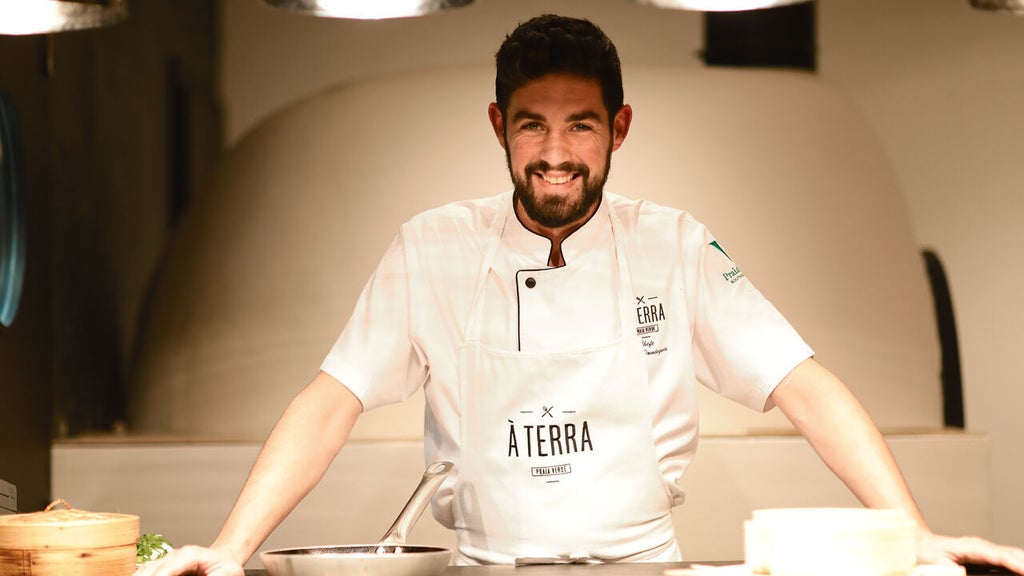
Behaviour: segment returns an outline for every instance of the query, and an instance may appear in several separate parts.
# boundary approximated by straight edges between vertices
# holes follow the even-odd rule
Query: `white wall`
[[[906,194],[915,231],[922,245],[934,247],[944,260],[955,305],[960,338],[967,425],[972,431],[989,433],[992,443],[993,535],[1002,540],[1024,545],[1024,494],[1018,488],[1024,467],[1024,427],[1018,409],[1024,402],[1024,356],[1019,352],[1024,340],[1024,307],[1019,294],[1024,272],[1017,264],[1024,245],[1024,229],[1017,220],[1024,211],[1024,118],[1020,111],[1024,95],[1024,18],[971,11],[966,0],[824,0],[820,20],[822,74],[848,94],[869,118],[889,155]]]
[[[1015,345],[1024,341],[1024,307],[1012,290],[1024,280],[1014,252],[1024,246],[1024,235],[1013,221],[1024,206],[1024,163],[1020,162],[1024,119],[1018,110],[1024,97],[1024,67],[1016,60],[1024,51],[1024,19],[972,12],[966,0],[822,0],[819,4],[820,75],[841,88],[867,116],[883,142],[903,186],[920,243],[937,248],[947,267],[959,322],[969,429],[992,435],[993,537],[1006,542],[1024,545],[1024,495],[1017,492],[1014,480],[1024,468],[1024,448],[1014,441],[1024,433],[1016,408],[1024,396],[1017,383],[1024,379],[1024,359]],[[361,22],[316,19],[275,11],[253,0],[222,0],[222,91],[228,143],[233,143],[263,118],[292,101],[341,81],[387,72],[458,63],[488,62],[504,34],[518,21],[545,11],[585,16],[600,24],[618,44],[627,72],[631,64],[670,63],[700,66],[696,53],[701,43],[700,15],[635,6],[625,0],[478,0],[476,5],[447,14],[416,20]]]

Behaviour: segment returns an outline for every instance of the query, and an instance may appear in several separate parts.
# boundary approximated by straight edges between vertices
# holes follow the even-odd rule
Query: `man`
[[[458,533],[457,563],[510,563],[523,556],[550,561],[680,561],[670,511],[682,498],[675,482],[693,456],[697,439],[695,388],[698,381],[758,411],[778,406],[865,506],[904,509],[920,526],[919,560],[926,563],[973,562],[1003,565],[1024,574],[1024,551],[977,539],[940,537],[929,532],[879,431],[843,384],[814,360],[812,350],[745,278],[725,277],[734,267],[713,237],[686,213],[604,192],[612,155],[628,135],[633,110],[623,103],[620,65],[614,46],[598,28],[583,20],[544,15],[521,25],[507,37],[497,55],[496,101],[487,108],[492,128],[506,155],[514,192],[450,205],[418,215],[403,226],[359,300],[352,318],[311,384],[295,398],[271,433],[225,526],[211,548],[186,547],[138,571],[146,576],[197,572],[213,576],[235,576],[264,539],[321,478],[363,410],[403,399],[422,385],[427,399],[425,446],[428,460],[452,460],[457,467],[434,500],[434,516]]]

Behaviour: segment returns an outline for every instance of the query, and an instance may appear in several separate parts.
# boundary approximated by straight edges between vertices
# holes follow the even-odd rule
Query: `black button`
[[[525,280],[525,284],[527,288],[534,288],[536,285],[536,281],[533,277],[529,277]]]

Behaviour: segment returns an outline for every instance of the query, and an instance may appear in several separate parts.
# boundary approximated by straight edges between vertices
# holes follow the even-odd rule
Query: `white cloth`
[[[649,380],[653,436],[659,467],[676,505],[684,498],[676,483],[696,450],[698,429],[696,382],[757,411],[768,409],[768,395],[790,370],[814,353],[772,305],[752,286],[703,225],[686,212],[606,193],[596,215],[562,244],[566,267],[546,271],[549,243],[525,230],[510,209],[498,254],[486,281],[482,342],[496,348],[517,351],[525,334],[524,349],[585,346],[589,342],[607,342],[618,326],[613,290],[614,248],[608,211],[614,211],[625,230],[623,239],[634,292],[637,339],[643,348]],[[456,462],[456,470],[434,499],[434,516],[446,526],[453,526],[452,498],[457,480],[461,441],[457,350],[462,343],[483,256],[486,232],[498,212],[512,204],[511,192],[483,199],[454,203],[422,213],[404,224],[362,293],[350,320],[320,367],[350,388],[367,409],[405,399],[422,386],[427,400],[425,442],[426,460],[444,459]],[[542,288],[553,278],[557,299],[534,292],[524,299],[519,285],[532,275]]]
[[[672,495],[660,473],[653,440],[645,354],[636,343],[633,292],[622,240],[624,234],[615,217],[611,218],[615,249],[613,288],[616,332],[603,342],[549,351],[518,352],[490,347],[480,341],[486,318],[483,303],[487,279],[499,247],[508,215],[499,211],[487,236],[483,261],[466,330],[466,340],[459,350],[462,450],[453,511],[459,542],[456,564],[503,564],[544,561],[681,561],[671,517]],[[543,282],[528,276],[520,296],[544,290]]]

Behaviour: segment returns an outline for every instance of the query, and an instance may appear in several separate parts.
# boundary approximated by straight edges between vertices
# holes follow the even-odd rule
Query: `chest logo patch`
[[[663,302],[658,296],[635,296],[636,305],[637,335],[641,337],[641,344],[645,353],[650,356],[662,354],[667,351],[667,347],[660,346],[662,327],[667,318]]]

